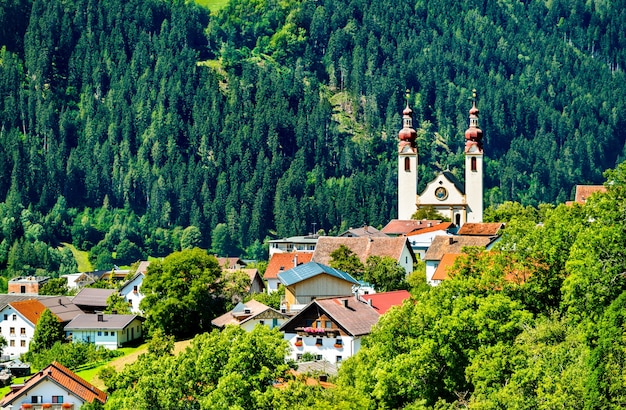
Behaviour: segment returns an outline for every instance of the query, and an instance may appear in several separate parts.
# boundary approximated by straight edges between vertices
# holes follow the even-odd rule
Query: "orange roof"
[[[277,279],[278,273],[288,270],[298,265],[310,262],[314,253],[311,252],[291,252],[287,253],[276,253],[272,255],[265,272],[264,279]]]
[[[440,262],[433,275],[432,280],[444,280],[448,279],[448,271],[453,265],[456,260],[461,254],[457,253],[448,253],[443,255]]]
[[[33,325],[37,324],[41,315],[46,308],[39,300],[33,299],[22,301],[18,301],[10,303],[10,306],[18,312]]]
[[[595,192],[599,192],[603,193],[606,192],[606,187],[602,185],[576,185],[575,199],[574,201],[583,205],[589,197]]]
[[[410,298],[411,296],[409,292],[405,290],[400,290],[396,291],[384,292],[379,293],[363,295],[359,297],[364,300],[369,302],[371,299],[371,306],[381,315],[387,312],[391,307],[401,305],[403,301]]]
[[[21,388],[10,392],[0,401],[0,406],[4,407],[9,405],[21,397],[28,394],[31,389],[42,381],[49,380],[54,382],[59,385],[65,390],[69,391],[83,400],[92,404],[96,400],[104,404],[107,399],[107,394],[100,390],[58,362],[55,361],[48,366],[28,379]]]
[[[454,225],[450,222],[442,222],[437,224],[433,224],[430,226],[426,226],[419,228],[415,229],[412,231],[406,234],[405,236],[411,236],[426,233],[442,230],[447,230]]]
[[[403,235],[416,229],[421,229],[419,228],[435,225],[441,223],[441,220],[406,220],[392,219],[382,230],[382,232],[389,235]]]
[[[464,235],[487,236],[496,236],[500,230],[504,228],[504,223],[498,222],[493,223],[466,223],[462,226],[458,232],[458,235]]]

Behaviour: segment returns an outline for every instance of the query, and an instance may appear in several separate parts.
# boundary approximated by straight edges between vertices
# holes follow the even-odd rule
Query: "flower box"
[[[301,341],[297,341],[296,343],[295,341],[295,346],[298,347],[299,347],[303,346],[303,342]]]

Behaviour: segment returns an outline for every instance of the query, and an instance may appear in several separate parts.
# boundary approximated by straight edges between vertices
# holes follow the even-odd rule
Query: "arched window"
[[[411,171],[410,158],[406,157],[404,159],[404,167],[405,171]]]
[[[477,159],[475,157],[471,157],[471,171],[476,172],[477,170]]]
[[[461,216],[458,212],[455,216],[455,220],[457,228],[459,225],[460,227],[461,220]]]

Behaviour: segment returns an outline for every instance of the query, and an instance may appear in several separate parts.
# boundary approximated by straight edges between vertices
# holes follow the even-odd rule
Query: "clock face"
[[[442,201],[446,199],[448,195],[448,194],[447,190],[443,187],[438,187],[435,191],[435,195],[438,200]]]

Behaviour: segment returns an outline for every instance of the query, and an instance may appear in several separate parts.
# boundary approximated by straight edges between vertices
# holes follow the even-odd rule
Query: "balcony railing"
[[[32,403],[22,403],[20,407],[16,408],[19,410],[73,410],[76,408],[74,403],[36,403],[38,404]]]

